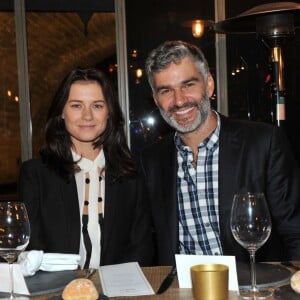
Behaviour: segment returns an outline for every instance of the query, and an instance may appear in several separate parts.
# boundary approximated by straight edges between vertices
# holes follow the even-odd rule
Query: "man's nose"
[[[184,93],[180,88],[176,88],[173,93],[174,95],[174,101],[177,106],[179,106],[183,103],[184,103],[186,98]]]

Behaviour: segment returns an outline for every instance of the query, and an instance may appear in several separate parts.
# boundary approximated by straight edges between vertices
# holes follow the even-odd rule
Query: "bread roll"
[[[65,300],[94,300],[98,299],[99,294],[92,281],[88,279],[84,278],[78,278],[80,279],[75,279],[70,282],[64,289],[62,294],[62,298]]]
[[[295,292],[300,294],[300,271],[298,271],[294,273],[291,278],[291,282],[290,283],[291,287]]]

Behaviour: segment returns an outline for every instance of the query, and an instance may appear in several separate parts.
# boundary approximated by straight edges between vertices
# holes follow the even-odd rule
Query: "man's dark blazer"
[[[221,123],[219,145],[219,218],[221,240],[224,255],[235,255],[238,262],[248,260],[248,253],[233,238],[230,228],[230,212],[234,194],[238,192],[265,192],[272,218],[273,226],[271,236],[267,242],[257,253],[257,260],[266,261],[284,259],[300,259],[300,211],[299,172],[285,137],[279,129],[267,124],[234,120],[221,116]],[[177,152],[174,143],[174,133],[146,149],[143,153],[141,159],[141,164],[148,187],[148,193],[152,212],[157,248],[158,265],[169,265],[174,264],[174,255],[178,250],[178,228],[176,180],[177,168]]]
[[[44,252],[69,253],[79,253],[80,235],[80,219],[79,204],[76,185],[75,176],[68,182],[44,165],[40,159],[33,159],[22,163],[19,180],[19,193],[20,201],[24,202],[28,211],[31,227],[31,234],[30,243],[27,249],[44,250]],[[139,261],[141,265],[150,265],[153,253],[149,209],[144,206],[148,203],[142,200],[142,187],[137,178],[114,180],[107,170],[105,181],[105,205],[103,230],[101,238],[101,265],[121,263],[131,261]]]

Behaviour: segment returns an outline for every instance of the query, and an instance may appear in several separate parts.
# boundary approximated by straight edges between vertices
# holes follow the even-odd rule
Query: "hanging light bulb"
[[[203,36],[204,32],[204,22],[201,20],[194,20],[192,24],[192,33],[195,38],[199,38]]]
[[[136,76],[137,78],[141,78],[143,75],[143,70],[139,68],[137,69],[136,70]]]
[[[204,19],[195,19],[193,20],[188,20],[181,23],[181,24],[183,27],[192,28],[192,34],[195,38],[199,38],[203,36],[204,35],[204,31],[209,31],[213,30],[214,22],[215,21]],[[206,30],[205,28],[206,26]]]

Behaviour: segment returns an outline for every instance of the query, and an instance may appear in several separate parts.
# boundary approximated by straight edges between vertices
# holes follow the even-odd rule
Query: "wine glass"
[[[0,202],[0,256],[7,262],[9,266],[10,282],[10,294],[9,299],[15,299],[14,291],[13,268],[13,264],[16,260],[21,252],[24,251],[29,242],[30,236],[30,226],[28,217],[25,205],[20,202]]]
[[[250,254],[251,272],[251,285],[250,289],[242,290],[240,291],[240,295],[245,299],[264,299],[271,296],[272,292],[266,289],[258,289],[256,282],[255,255],[256,251],[266,242],[270,235],[271,231],[271,219],[264,193],[252,193],[248,192],[243,194],[235,194],[234,197],[231,212],[230,224],[232,233],[236,241],[243,247],[248,250]]]

